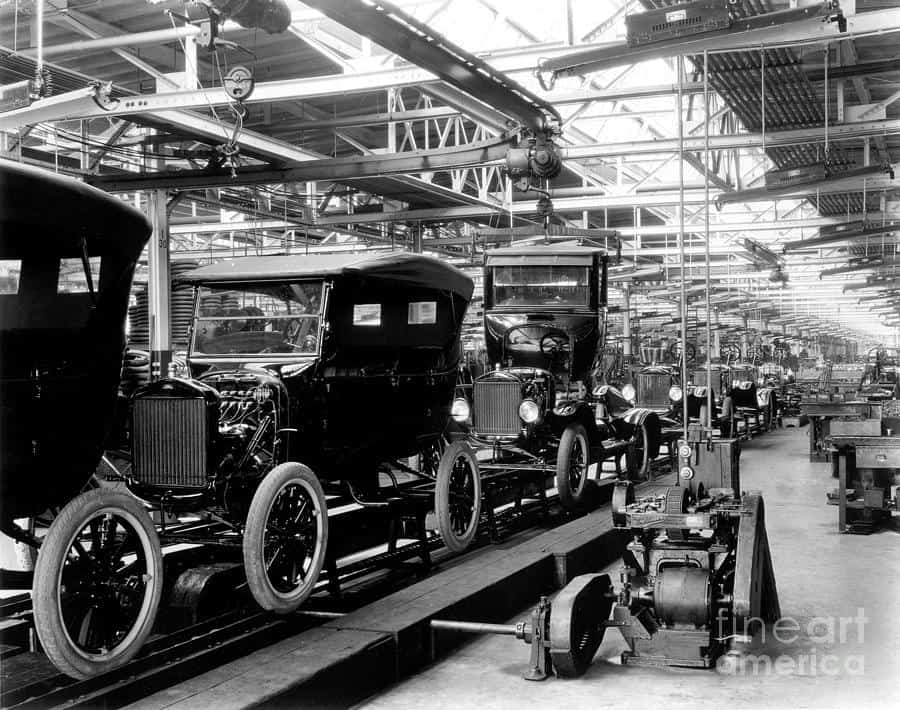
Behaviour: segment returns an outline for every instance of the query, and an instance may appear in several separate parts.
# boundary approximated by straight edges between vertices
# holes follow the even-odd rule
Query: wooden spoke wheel
[[[251,502],[243,542],[243,558],[249,587],[254,598],[262,608],[281,614],[287,614],[297,609],[311,594],[324,564],[328,533],[327,503],[319,480],[308,467],[296,462],[287,462],[276,467],[263,478]]]
[[[556,483],[561,504],[568,510],[579,510],[585,502],[587,479],[591,463],[590,456],[590,446],[586,430],[583,425],[573,422],[568,425],[561,436],[557,455],[556,476]]]
[[[439,532],[447,548],[455,552],[461,552],[470,545],[476,534],[481,512],[482,493],[479,467],[474,453],[469,445],[460,440],[449,445],[441,457],[438,467],[435,488],[435,513]]]
[[[64,507],[50,527],[38,554],[32,593],[36,629],[47,656],[60,671],[76,678],[86,678],[121,666],[136,654],[152,630],[162,593],[163,563],[157,534],[143,506],[130,494],[105,488],[99,488],[79,495]]]

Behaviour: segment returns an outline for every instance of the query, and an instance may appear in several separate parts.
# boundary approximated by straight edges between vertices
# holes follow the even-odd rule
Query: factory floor
[[[779,641],[770,627],[743,667],[734,673],[673,668],[643,668],[620,665],[619,655],[626,647],[617,631],[609,630],[586,676],[573,680],[552,678],[540,683],[523,681],[530,648],[510,636],[477,637],[417,675],[368,699],[358,707],[375,709],[558,708],[663,708],[667,710],[739,708],[900,708],[900,527],[895,525],[868,536],[842,535],[837,532],[837,507],[826,505],[826,491],[835,486],[830,463],[808,462],[807,428],[786,428],[744,443],[741,458],[742,489],[761,489],[765,502],[768,533],[783,617]],[[510,599],[511,622],[525,617],[536,599]],[[618,582],[618,565],[605,570]]]

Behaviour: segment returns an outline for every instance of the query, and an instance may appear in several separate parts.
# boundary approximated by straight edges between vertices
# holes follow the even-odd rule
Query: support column
[[[148,214],[153,228],[151,240],[148,244],[148,264],[149,268],[148,291],[150,326],[151,377],[155,379],[166,375],[172,355],[171,339],[170,278],[168,219],[166,208],[167,193],[163,188],[149,192]]]
[[[742,325],[741,348],[741,359],[745,361],[748,359],[748,355],[750,342],[749,325],[749,318],[743,315],[741,318]]]
[[[630,364],[633,360],[633,347],[630,317],[630,284],[625,284],[623,288],[623,304],[622,308],[623,316],[623,356],[624,362]]]

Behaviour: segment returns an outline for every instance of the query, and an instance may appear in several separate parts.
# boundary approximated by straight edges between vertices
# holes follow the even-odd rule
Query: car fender
[[[622,420],[631,426],[631,433],[628,435],[632,435],[635,427],[643,424],[646,428],[648,441],[647,446],[651,459],[658,455],[660,446],[662,425],[658,414],[650,409],[642,408],[633,408],[622,414]]]
[[[585,401],[565,401],[554,407],[550,424],[553,432],[557,436],[561,436],[566,427],[573,421],[577,421],[585,427],[592,445],[596,445],[606,437],[604,431],[599,428],[594,416],[594,410],[592,405]]]

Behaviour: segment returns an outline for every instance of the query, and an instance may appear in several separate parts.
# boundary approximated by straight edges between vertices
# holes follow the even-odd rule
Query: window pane
[[[590,272],[587,266],[537,266],[499,266],[494,268],[494,302],[496,306],[529,305],[587,306],[590,302]]]
[[[358,326],[381,326],[381,304],[355,304],[353,311],[353,325]]]
[[[0,260],[0,295],[14,295],[18,293],[21,270],[21,260]]]
[[[236,288],[203,286],[199,293],[199,313],[195,322],[192,355],[255,355],[266,356],[273,353],[308,354],[317,352],[322,289],[321,281],[289,284],[262,284]]]
[[[87,276],[81,258],[62,258],[60,264],[57,293],[89,293]],[[91,257],[88,259],[94,291],[98,291],[101,259],[100,257]]]
[[[437,310],[435,301],[427,302],[410,302],[408,309],[408,325],[428,324],[432,324],[436,323],[436,312]]]

